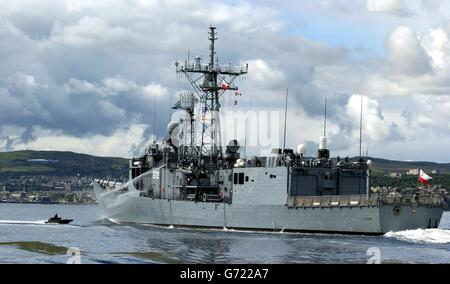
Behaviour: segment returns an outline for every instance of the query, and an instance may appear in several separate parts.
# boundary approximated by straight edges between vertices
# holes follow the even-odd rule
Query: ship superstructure
[[[173,109],[184,111],[185,115],[177,121],[170,122],[167,128],[167,138],[158,143],[153,143],[146,147],[144,155],[130,160],[130,182],[118,188],[108,187],[105,183],[94,181],[93,185],[99,202],[104,211],[105,216],[121,222],[146,223],[161,225],[267,230],[380,234],[390,231],[438,227],[445,203],[442,196],[413,194],[409,195],[384,195],[370,191],[370,161],[361,160],[353,162],[348,159],[331,159],[326,137],[321,137],[316,158],[307,158],[305,146],[299,145],[295,151],[291,149],[275,149],[266,157],[240,157],[238,140],[231,140],[223,148],[220,135],[220,98],[228,91],[238,91],[234,79],[248,72],[248,65],[237,67],[220,67],[215,52],[216,31],[214,27],[209,27],[209,61],[203,65],[199,56],[193,62],[175,63],[177,73],[184,74],[192,87],[192,91],[179,91]]]

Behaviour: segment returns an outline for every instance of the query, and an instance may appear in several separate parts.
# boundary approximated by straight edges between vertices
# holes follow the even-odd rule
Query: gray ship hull
[[[222,228],[248,230],[255,230],[309,232],[361,234],[382,234],[392,231],[398,231],[438,226],[443,213],[443,208],[422,206],[395,206],[391,205],[323,208],[290,208],[286,205],[276,204],[234,204],[197,202],[178,200],[154,199],[140,196],[138,190],[120,194],[113,191],[104,191],[94,181],[94,186],[99,203],[103,210],[104,217],[113,219],[120,222],[193,227]]]

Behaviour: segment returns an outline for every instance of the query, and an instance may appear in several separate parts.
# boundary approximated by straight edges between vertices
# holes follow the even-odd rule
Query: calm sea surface
[[[0,263],[66,263],[70,257],[65,255],[68,248],[75,247],[81,251],[80,263],[367,263],[367,250],[376,246],[381,254],[381,261],[385,263],[450,263],[450,212],[445,212],[439,229],[392,232],[382,236],[357,236],[314,234],[275,233],[260,233],[236,231],[185,229],[138,225],[122,225],[103,219],[99,206],[64,205],[9,204],[0,204]],[[45,225],[45,220],[56,213],[65,218],[76,219],[69,225]]]

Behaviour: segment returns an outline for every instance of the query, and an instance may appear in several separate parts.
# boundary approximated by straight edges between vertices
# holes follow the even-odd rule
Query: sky
[[[249,73],[239,82],[243,96],[238,105],[242,110],[279,110],[283,108],[285,88],[289,88],[287,147],[295,148],[299,144],[306,144],[310,155],[315,152],[323,129],[323,104],[326,97],[328,102],[328,146],[333,156],[356,156],[359,152],[359,121],[360,95],[363,95],[363,148],[371,156],[392,159],[450,162],[450,2],[437,0],[322,0],[280,1],[126,0],[85,1],[81,0],[5,0],[0,11],[0,151],[27,150],[65,150],[97,155],[129,157],[140,152],[155,136],[164,137],[167,123],[171,120],[169,109],[176,91],[188,87],[185,81],[175,74],[175,60],[182,62],[187,55],[208,57],[207,29],[211,25],[217,26],[218,35],[217,50],[220,64],[249,64]]]

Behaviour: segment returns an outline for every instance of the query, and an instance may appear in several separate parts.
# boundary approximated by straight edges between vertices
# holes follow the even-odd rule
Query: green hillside
[[[71,152],[47,151],[37,151],[23,150],[25,151],[4,152],[0,152],[0,176],[25,175],[74,176],[78,174],[85,176],[92,176],[92,165],[94,169],[94,176],[99,177],[119,177],[128,175],[128,160],[123,158],[105,157],[99,157]],[[404,173],[410,169],[420,168],[426,171],[439,170],[441,175],[446,175],[450,174],[450,163],[443,164],[430,162],[412,162],[398,161],[375,158],[364,158],[372,160],[372,175],[379,176],[393,172],[397,172]],[[350,161],[356,161],[356,158],[351,158]]]
[[[431,172],[431,170],[439,170],[440,174],[450,174],[450,163],[440,163],[420,161],[402,161],[390,160],[378,158],[368,157],[364,157],[364,160],[372,160],[372,174],[378,175],[387,174],[394,172],[401,173],[405,173],[411,169],[422,169],[426,172]],[[359,160],[359,158],[354,157],[349,160],[353,162]],[[340,159],[343,161],[343,158]]]
[[[377,172],[389,173],[392,172],[405,172],[411,169],[419,168],[425,170],[423,171],[439,170],[441,174],[450,174],[450,163],[439,163],[420,161],[413,161],[409,162],[403,161],[397,161],[384,159],[374,158],[367,158],[373,161],[373,170]]]
[[[85,176],[91,176],[93,167],[94,176],[101,177],[107,176],[116,177],[127,176],[128,160],[123,158],[103,157],[99,157],[69,152],[47,151],[35,151],[23,150],[25,151],[4,152],[0,152],[0,176],[23,175],[41,175],[64,176],[74,176],[78,174]]]

